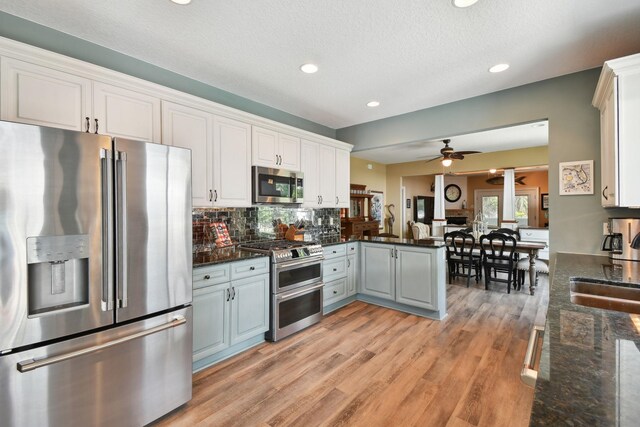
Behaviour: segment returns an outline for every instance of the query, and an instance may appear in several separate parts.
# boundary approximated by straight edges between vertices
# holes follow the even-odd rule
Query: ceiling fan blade
[[[439,157],[431,158],[431,159],[426,161],[426,163],[429,163],[434,161],[439,160],[443,158],[443,156],[437,156]]]
[[[457,154],[467,155],[472,154],[483,153],[479,151],[456,151]]]
[[[463,152],[452,152],[454,153],[450,153],[448,157],[451,159],[457,160],[461,160],[465,158],[464,157]]]

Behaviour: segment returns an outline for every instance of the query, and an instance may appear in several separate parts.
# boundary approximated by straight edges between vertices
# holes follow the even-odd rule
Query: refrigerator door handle
[[[31,359],[17,363],[17,370],[22,373],[28,372],[57,363],[65,361],[102,350],[108,348],[149,335],[185,324],[187,320],[183,315],[177,315],[174,319],[167,323],[145,330],[110,341],[97,345],[55,356],[38,360]]]
[[[119,308],[126,308],[128,303],[127,262],[128,257],[127,250],[127,241],[125,236],[127,228],[127,156],[126,152],[116,151],[116,189],[117,193],[116,208],[117,240],[117,253],[118,291]]]
[[[114,293],[113,289],[114,283],[113,270],[113,204],[113,183],[112,154],[110,150],[102,148],[100,152],[102,205],[102,257],[103,263],[102,270],[102,288],[101,305],[102,311],[111,311],[114,307]]]

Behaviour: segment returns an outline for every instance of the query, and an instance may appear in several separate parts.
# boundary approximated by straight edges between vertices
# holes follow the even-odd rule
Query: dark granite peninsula
[[[532,426],[640,426],[640,315],[582,306],[572,303],[570,299],[570,279],[575,278],[585,278],[608,282],[621,282],[622,286],[640,288],[640,263],[612,261],[605,257],[558,253],[549,290],[549,301],[542,353],[530,424]]]
[[[266,256],[266,255],[239,249],[236,245],[223,248],[214,248],[198,252],[193,252],[193,268],[222,263],[242,260]]]

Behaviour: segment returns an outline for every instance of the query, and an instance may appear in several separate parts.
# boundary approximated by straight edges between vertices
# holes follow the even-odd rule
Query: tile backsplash
[[[215,247],[215,238],[209,230],[211,222],[222,221],[226,223],[230,236],[234,243],[242,243],[265,240],[281,239],[285,236],[278,230],[277,221],[287,225],[299,222],[304,224],[304,239],[309,241],[340,236],[340,210],[331,208],[319,209],[297,208],[281,206],[260,206],[247,208],[195,208],[192,213],[193,227],[193,252],[207,251]]]

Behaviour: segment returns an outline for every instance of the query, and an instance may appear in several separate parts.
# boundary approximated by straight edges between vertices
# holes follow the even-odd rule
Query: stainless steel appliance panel
[[[640,218],[610,218],[611,224],[610,230],[612,234],[622,234],[621,249],[609,253],[612,259],[640,261],[640,250],[632,248],[631,244],[634,238],[640,231]]]
[[[272,278],[271,282],[273,287],[272,292],[278,293],[314,284],[322,281],[323,273],[323,258],[317,258],[313,260],[305,259],[276,264],[278,263],[272,263]]]
[[[191,399],[192,365],[192,307],[177,311],[82,337],[43,347],[0,357],[0,384],[4,385],[0,398],[0,424],[5,427],[141,426],[147,424]]]
[[[116,211],[116,257],[117,273],[116,282],[118,306],[116,321],[120,322],[189,303],[192,299],[191,151],[185,149],[118,138],[114,140]]]
[[[304,202],[304,174],[301,172],[253,166],[252,169],[252,202],[258,204],[300,204]]]
[[[112,299],[108,293],[112,283],[108,254],[112,240],[102,235],[109,232],[109,204],[104,202],[103,195],[110,193],[110,165],[107,161],[111,151],[111,139],[104,136],[0,121],[0,147],[4,162],[0,170],[0,321],[0,352],[10,349],[93,329],[113,323]],[[57,304],[51,296],[66,294],[58,299],[65,302]],[[67,246],[66,236],[73,236],[71,248]],[[67,287],[71,283],[78,288],[71,292]],[[29,291],[31,285],[32,292],[39,292],[37,299]],[[30,253],[27,241],[34,242]],[[39,305],[46,306],[45,310],[38,309]]]
[[[272,341],[276,341],[302,330],[316,323],[320,322],[323,316],[323,291],[324,283],[321,282],[314,285],[294,290],[290,292],[277,294],[272,294],[272,307],[270,323],[270,330],[266,334],[266,338]]]

